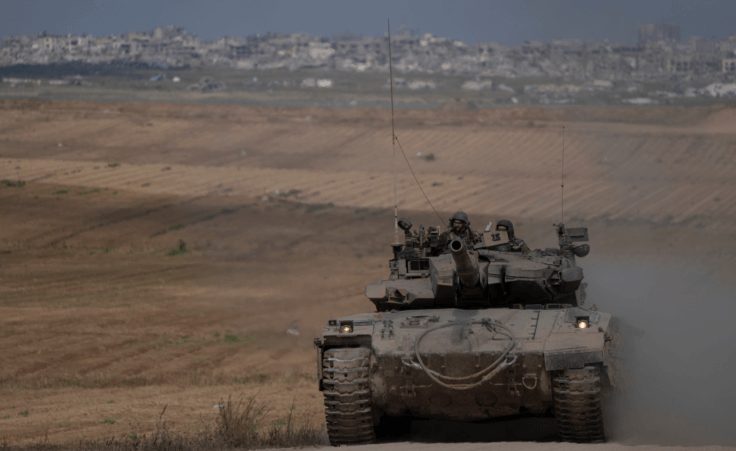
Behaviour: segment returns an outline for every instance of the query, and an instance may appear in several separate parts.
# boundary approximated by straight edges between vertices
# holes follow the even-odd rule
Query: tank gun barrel
[[[458,240],[453,240],[450,244],[450,248],[456,268],[456,272],[463,286],[467,288],[473,288],[477,286],[479,282],[479,270],[476,257],[475,259],[468,251],[462,241]]]

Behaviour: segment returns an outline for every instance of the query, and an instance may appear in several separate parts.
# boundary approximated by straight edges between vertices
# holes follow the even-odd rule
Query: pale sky
[[[693,35],[708,38],[714,36],[720,39],[730,34],[736,34],[736,0],[508,0],[502,1],[450,0],[186,0],[0,0],[0,35],[36,34],[45,30],[52,34],[65,34],[117,35],[131,31],[150,31],[158,26],[178,25],[204,39],[214,39],[225,35],[238,37],[269,32],[301,33],[329,37],[346,29],[367,36],[381,36],[385,34],[387,17],[391,19],[392,29],[397,30],[403,24],[422,33],[429,32],[437,36],[459,39],[471,45],[479,41],[496,41],[506,45],[517,45],[526,40],[550,41],[557,38],[589,39],[636,43],[638,24],[643,22],[680,24],[683,43]]]

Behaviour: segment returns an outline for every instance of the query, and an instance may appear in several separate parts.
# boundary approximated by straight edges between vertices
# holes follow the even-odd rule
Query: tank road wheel
[[[360,444],[373,442],[375,437],[371,407],[371,395],[369,381],[369,371],[371,350],[367,348],[337,348],[324,351],[323,366],[323,382],[327,429],[331,445],[336,446],[346,444]]]
[[[587,367],[583,369],[571,369],[559,371],[553,376],[554,410],[559,434],[565,441],[585,443],[605,441],[602,413],[600,369],[596,367]]]

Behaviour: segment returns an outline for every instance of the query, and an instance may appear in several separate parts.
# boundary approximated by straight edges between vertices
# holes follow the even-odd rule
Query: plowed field
[[[362,287],[386,275],[393,228],[392,154],[389,110],[331,110],[76,102],[0,101],[0,202],[0,439],[24,443],[48,436],[53,442],[151,431],[162,410],[175,431],[194,431],[211,425],[220,399],[256,394],[274,405],[274,417],[284,416],[294,401],[299,420],[322,416],[322,398],[316,387],[312,341],[327,319],[372,309]],[[536,248],[555,245],[551,224],[560,220],[560,186],[564,125],[565,221],[591,228],[592,268],[613,262],[636,262],[698,271],[711,283],[731,287],[736,257],[736,110],[719,106],[707,108],[506,109],[463,112],[398,111],[396,135],[420,183],[441,217],[435,216],[413,178],[397,145],[397,187],[400,215],[411,215],[414,224],[437,225],[457,209],[467,210],[476,229],[504,217],[514,220],[519,233]],[[620,425],[615,440],[647,435]],[[611,288],[626,296],[626,279]],[[731,443],[722,433],[714,443]],[[734,401],[732,387],[724,399]]]

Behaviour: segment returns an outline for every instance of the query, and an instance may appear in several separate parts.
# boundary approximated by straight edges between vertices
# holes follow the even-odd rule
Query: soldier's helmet
[[[511,221],[504,219],[500,220],[499,220],[496,226],[496,231],[500,226],[505,226],[507,230],[509,238],[511,239],[515,238],[513,225]]]
[[[468,216],[465,212],[461,211],[457,211],[459,212],[454,213],[450,219],[449,221],[451,225],[454,220],[459,220],[465,223],[466,227],[470,225],[470,222]]]

